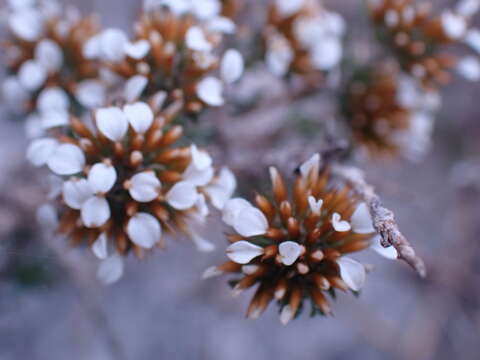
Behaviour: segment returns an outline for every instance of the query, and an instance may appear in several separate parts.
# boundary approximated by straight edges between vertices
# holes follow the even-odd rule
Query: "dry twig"
[[[344,179],[353,189],[368,205],[373,221],[373,225],[377,232],[381,235],[382,239],[381,243],[383,247],[393,246],[397,250],[399,259],[403,260],[416,270],[421,277],[426,277],[426,268],[423,260],[417,256],[413,248],[403,234],[401,233],[395,220],[394,213],[383,206],[379,197],[374,191],[374,188],[366,182],[362,171],[355,167],[337,166],[333,169],[336,175]]]

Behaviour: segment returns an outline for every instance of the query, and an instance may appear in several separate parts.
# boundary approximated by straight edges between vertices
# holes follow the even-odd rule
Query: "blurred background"
[[[436,125],[432,151],[422,162],[415,164],[403,162],[364,162],[363,168],[388,207],[394,210],[401,229],[427,263],[428,277],[422,280],[405,263],[389,261],[368,253],[360,259],[375,266],[359,299],[343,293],[333,305],[334,317],[309,319],[306,314],[284,327],[279,323],[276,307],[272,305],[258,321],[244,319],[249,293],[233,298],[225,278],[201,280],[204,268],[223,261],[225,244],[222,225],[209,226],[207,236],[218,246],[215,252],[206,255],[198,252],[187,239],[170,240],[166,251],[154,252],[143,261],[128,259],[124,278],[110,287],[101,286],[95,278],[96,258],[82,249],[70,249],[63,242],[43,237],[35,221],[35,210],[45,199],[41,175],[25,161],[26,140],[21,119],[3,117],[0,124],[0,359],[90,359],[206,359],[210,360],[311,359],[478,359],[480,334],[480,129],[478,101],[479,85],[456,80],[444,90],[442,107]],[[334,105],[332,98],[321,96],[291,103],[268,103],[268,96],[277,99],[288,95],[288,91],[259,64],[254,67],[234,90],[241,94],[264,92],[266,106],[242,116],[231,116],[223,110],[211,110],[202,116],[208,120],[197,126],[198,133],[219,125],[224,128],[220,150],[212,146],[216,158],[238,171],[240,190],[266,178],[266,166],[274,163],[289,172],[298,164],[296,155],[315,151],[319,147],[314,137],[290,136],[292,127],[305,125],[291,119],[308,118],[308,126],[321,130],[325,120],[332,117]],[[128,30],[140,7],[137,0],[69,0],[85,13],[98,12],[104,26],[114,26]],[[368,25],[367,15],[360,1],[328,0],[325,5],[346,17],[356,47],[365,50],[373,42]]]

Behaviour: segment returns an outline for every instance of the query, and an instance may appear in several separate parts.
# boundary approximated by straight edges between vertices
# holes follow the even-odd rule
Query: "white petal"
[[[382,236],[378,235],[372,239],[372,243],[371,248],[373,250],[382,256],[383,256],[389,259],[394,260],[398,258],[398,253],[396,249],[392,246],[390,246],[386,248],[381,245],[381,237]]]
[[[209,213],[209,211],[204,194],[199,194],[197,200],[195,204],[195,208],[197,209],[198,213],[201,218],[205,218]]]
[[[200,1],[190,1],[190,10],[198,19],[203,20],[208,20],[216,16],[221,12],[222,6],[219,0],[204,0]]]
[[[30,41],[34,41],[39,39],[43,32],[44,28],[44,22],[39,12],[33,9],[24,9],[21,11],[17,11],[12,14],[8,19],[9,26],[13,33],[20,38],[24,40]]]
[[[107,258],[108,257],[107,248],[107,236],[103,231],[92,245],[92,250],[96,257],[103,260]]]
[[[300,255],[302,251],[302,250],[301,246],[297,243],[292,241],[286,241],[279,244],[279,253],[281,257],[281,260],[283,264],[289,266],[293,264],[297,260]]]
[[[33,8],[35,5],[36,0],[7,0],[8,6],[11,9],[15,11],[22,11],[30,9],[28,8]]]
[[[208,167],[200,170],[191,163],[186,170],[183,175],[183,179],[193,185],[198,186],[205,186],[210,182],[214,175],[214,171],[212,167]]]
[[[69,207],[73,209],[80,210],[82,206],[88,199],[92,197],[93,193],[89,184],[86,179],[74,179],[63,182],[62,190],[63,200]]]
[[[480,53],[480,30],[476,29],[471,29],[467,31],[467,32],[464,39],[464,42],[468,45],[474,50],[478,53]]]
[[[453,40],[461,38],[465,33],[467,29],[467,24],[465,18],[462,16],[454,13],[450,11],[444,11],[441,16],[441,21],[443,30],[448,37]]]
[[[81,208],[81,218],[84,225],[89,228],[95,228],[100,227],[106,223],[111,216],[109,204],[105,198],[96,196],[91,196],[88,200],[84,202]]]
[[[149,202],[153,200],[158,197],[158,192],[161,186],[160,182],[153,171],[146,172],[142,172],[135,175],[129,180],[131,184],[129,190],[131,197],[137,201],[142,202]]]
[[[151,48],[150,43],[146,40],[142,39],[135,42],[134,43],[130,42],[126,43],[124,47],[125,53],[130,57],[138,60],[142,59],[147,55]]]
[[[217,32],[225,34],[234,34],[235,32],[236,26],[234,22],[230,19],[226,17],[220,16],[218,16],[208,21],[208,30],[212,32]]]
[[[234,192],[236,187],[236,180],[234,175],[228,168],[223,168],[220,173],[218,179],[213,183],[208,186],[204,189],[214,207],[220,210],[222,210],[227,202],[230,199]]]
[[[192,144],[190,148],[192,157],[192,164],[198,169],[204,169],[211,166],[212,164],[212,159],[209,154],[205,151],[200,151],[195,144]]]
[[[67,110],[49,110],[42,113],[40,117],[41,127],[45,130],[51,129],[57,127],[65,126],[69,125],[70,115]]]
[[[128,128],[128,120],[125,114],[120,108],[116,107],[100,108],[96,113],[96,123],[98,128],[102,134],[112,141],[120,141],[124,137],[127,132]]]
[[[358,205],[351,218],[351,225],[354,232],[361,234],[366,234],[376,232],[373,226],[372,219],[367,206],[363,201],[362,203]]]
[[[144,76],[140,75],[136,75],[130,78],[129,78],[125,85],[124,95],[127,102],[132,102],[138,99],[148,83],[148,79]]]
[[[198,250],[202,252],[210,252],[214,250],[215,248],[214,244],[207,240],[203,237],[195,233],[191,233],[190,237]]]
[[[186,181],[182,181],[175,184],[169,191],[166,195],[166,199],[169,205],[178,210],[185,210],[193,207],[196,202],[198,197],[198,193],[196,187],[191,183]]]
[[[105,104],[106,98],[106,89],[104,85],[100,81],[94,80],[82,80],[78,85],[75,91],[75,95],[77,99],[81,105],[88,109],[93,109],[101,106]]]
[[[106,193],[111,190],[117,179],[117,174],[115,169],[112,165],[108,165],[104,163],[95,163],[91,168],[88,174],[88,181],[93,192],[98,193]]]
[[[280,35],[275,35],[274,37],[270,38],[268,42],[268,46],[266,54],[266,63],[269,70],[274,74],[278,76],[284,76],[288,72],[290,65],[293,60],[294,56],[294,52],[288,40],[284,36]]]
[[[25,104],[30,98],[29,93],[23,86],[20,82],[17,76],[10,76],[6,77],[2,84],[2,92],[3,100],[11,110],[12,109],[16,111],[23,112]]]
[[[356,291],[360,291],[364,284],[365,283],[366,275],[365,267],[357,261],[347,257],[342,257],[336,260],[340,268],[340,275],[343,280],[351,290]]]
[[[261,255],[265,252],[262,247],[255,245],[247,241],[239,241],[230,245],[226,250],[227,256],[233,261],[239,264],[246,264],[256,257]]]
[[[281,16],[284,17],[288,17],[294,14],[300,10],[304,4],[306,0],[275,0],[275,4],[276,8]]]
[[[317,152],[308,160],[301,165],[300,168],[301,175],[306,178],[310,173],[312,171],[318,173],[320,166],[320,156]]]
[[[252,206],[253,207],[248,207],[239,212],[235,219],[233,227],[240,235],[247,237],[256,236],[265,234],[268,228],[268,222],[266,218],[262,212],[258,209]]]
[[[158,220],[153,216],[147,213],[140,212],[133,216],[129,221],[127,227],[127,232],[129,237],[131,241],[141,247],[149,249],[153,247],[160,240],[162,232],[161,226]]]
[[[308,199],[309,205],[312,213],[318,215],[320,215],[321,211],[321,208],[323,204],[323,200],[319,198],[318,202],[313,196],[309,196]]]
[[[324,37],[322,41],[318,42],[312,50],[311,59],[312,62],[315,67],[320,70],[329,70],[336,66],[340,61],[343,54],[343,50],[341,42],[336,38],[329,36]]]
[[[82,54],[85,58],[90,60],[92,59],[96,59],[100,57],[101,57],[101,33],[94,36],[87,40],[83,46],[82,50]]]
[[[222,59],[220,70],[222,79],[227,83],[232,83],[238,80],[242,76],[244,69],[244,61],[242,56],[237,50],[233,49],[228,49],[225,53]]]
[[[223,207],[222,216],[222,220],[228,225],[233,226],[237,217],[245,208],[252,207],[251,203],[246,200],[242,198],[233,198],[226,202],[225,206]]]
[[[456,7],[456,12],[461,15],[467,17],[473,16],[479,10],[480,6],[480,1],[478,0],[460,0]]]
[[[41,138],[43,139],[38,139],[31,142],[27,149],[26,156],[29,162],[38,167],[45,165],[52,155],[56,149],[58,145],[58,141],[54,139],[50,138]]]
[[[35,58],[37,62],[50,72],[54,72],[58,71],[62,67],[64,59],[63,58],[63,53],[61,47],[55,42],[49,39],[44,39],[38,43],[35,49]]]
[[[212,50],[212,45],[206,38],[204,31],[200,27],[196,26],[191,26],[186,34],[186,39],[185,37],[186,45],[188,48],[196,51],[209,52]]]
[[[100,40],[100,47],[102,54],[102,58],[107,61],[116,62],[123,61],[125,54],[124,47],[128,42],[128,38],[122,30],[116,29],[108,29],[102,32]]]
[[[478,59],[472,56],[468,56],[463,58],[459,60],[456,66],[456,69],[458,73],[468,80],[472,81],[476,81],[480,80],[480,63]]]
[[[202,275],[202,279],[206,279],[215,277],[223,274],[224,272],[219,270],[216,266],[211,266],[204,271]]]
[[[351,226],[348,221],[344,220],[341,220],[341,218],[340,214],[336,213],[335,212],[332,216],[331,221],[332,225],[335,230],[335,231],[342,232],[349,231],[351,228]]]
[[[197,90],[196,88],[197,95],[202,101],[209,105],[214,106],[220,106],[224,104],[224,99],[222,94],[223,90],[223,86],[221,81],[214,77],[206,77],[200,81],[197,85]]]
[[[61,144],[55,148],[55,150],[47,162],[47,164],[51,171],[58,175],[72,175],[78,173],[82,171],[85,165],[85,156],[82,150],[78,146],[71,144]]]
[[[26,60],[22,65],[19,70],[18,75],[19,80],[22,86],[30,91],[34,91],[41,87],[45,82],[47,78],[47,71],[42,65],[37,62],[33,60]]]
[[[140,134],[144,134],[150,127],[154,119],[154,115],[150,107],[146,103],[142,102],[136,102],[136,103],[129,105],[128,104],[124,106],[123,110],[130,124],[136,132]]]
[[[98,269],[97,274],[97,278],[103,283],[107,285],[111,284],[117,281],[122,277],[123,273],[124,265],[122,257],[118,253],[110,256],[101,262]]]
[[[58,87],[50,87],[41,91],[38,97],[37,102],[37,107],[40,112],[53,111],[51,110],[63,111],[67,110],[69,106],[69,99],[67,93],[62,89]]]
[[[25,121],[24,130],[27,138],[30,139],[38,138],[46,134],[42,126],[41,120],[38,114],[32,113],[27,116]]]
[[[292,320],[294,315],[290,305],[285,305],[282,309],[280,316],[280,322],[283,324],[281,325],[286,325]]]

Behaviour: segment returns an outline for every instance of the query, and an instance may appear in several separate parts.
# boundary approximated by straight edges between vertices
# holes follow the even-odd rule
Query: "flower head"
[[[234,230],[227,236],[231,244],[227,249],[227,255],[230,260],[221,265],[207,269],[204,276],[208,277],[225,273],[230,273],[235,276],[233,281],[234,294],[258,284],[256,292],[248,308],[247,317],[257,318],[272,300],[276,300],[280,307],[280,320],[285,323],[294,318],[307,301],[311,301],[313,313],[331,314],[330,306],[326,294],[334,295],[336,289],[360,291],[365,281],[366,273],[363,265],[349,257],[350,254],[367,248],[379,241],[375,236],[372,221],[365,204],[360,202],[347,186],[333,187],[328,170],[320,171],[320,158],[318,154],[301,166],[289,196],[285,181],[275,168],[270,169],[273,191],[272,200],[257,193],[255,200],[256,206],[241,198],[231,199],[223,208],[223,221]],[[380,249],[376,245],[374,248],[387,256],[391,256],[392,249]]]
[[[27,155],[34,165],[39,166],[46,164],[51,171],[63,179],[61,194],[58,200],[60,217],[58,231],[71,239],[74,244],[84,243],[91,247],[95,255],[112,266],[117,266],[122,262],[115,256],[126,255],[133,250],[139,257],[152,247],[164,246],[164,233],[181,232],[191,237],[200,250],[212,250],[212,245],[199,236],[199,229],[209,212],[207,200],[220,210],[232,194],[236,185],[235,179],[228,169],[224,169],[216,176],[210,155],[204,150],[182,141],[182,127],[171,123],[182,107],[180,100],[176,100],[165,106],[157,101],[158,96],[148,102],[116,103],[112,106],[95,109],[91,125],[74,117],[70,120],[70,130],[65,134],[54,133],[51,137],[36,140],[31,144]],[[103,264],[98,273],[106,283],[110,282],[122,273],[118,268],[111,270]]]

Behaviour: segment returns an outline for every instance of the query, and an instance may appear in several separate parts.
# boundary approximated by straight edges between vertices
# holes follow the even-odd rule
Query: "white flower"
[[[301,254],[302,252],[302,248],[298,243],[291,241],[287,241],[280,243],[279,248],[278,248],[281,260],[283,264],[289,266],[293,264],[298,258]]]
[[[355,233],[364,234],[374,233],[375,231],[373,226],[372,219],[367,206],[366,203],[363,202],[358,205],[351,218],[351,224],[352,228]]]
[[[130,180],[129,192],[132,198],[140,202],[149,202],[153,200],[158,197],[158,192],[161,186],[160,182],[153,171],[148,171],[135,174]]]
[[[441,22],[443,30],[448,37],[453,40],[459,39],[464,36],[467,29],[467,24],[465,18],[462,16],[454,13],[450,11],[444,11],[441,16]]]
[[[128,79],[125,86],[124,94],[127,101],[128,102],[132,102],[139,98],[141,94],[147,85],[148,83],[148,79],[144,76],[140,75],[136,75]]]
[[[88,174],[88,181],[93,191],[98,194],[102,194],[106,193],[111,190],[117,179],[117,174],[115,169],[112,165],[103,163],[95,163],[91,168]]]
[[[141,247],[148,249],[152,248],[160,240],[162,233],[161,225],[158,220],[153,216],[147,213],[140,212],[135,215],[128,220],[127,231],[128,235],[131,241]]]
[[[38,139],[31,142],[27,149],[26,156],[29,162],[33,164],[34,166],[39,167],[45,165],[55,151],[58,146],[58,141],[52,138],[41,138],[43,139]]]
[[[127,132],[128,128],[128,120],[126,115],[120,108],[116,107],[100,108],[96,113],[96,123],[99,130],[105,136],[112,141],[120,141],[124,137]]]
[[[480,30],[476,29],[470,29],[466,34],[464,40],[465,43],[478,53],[480,53]]]
[[[147,40],[143,39],[135,42],[129,42],[124,45],[124,50],[126,54],[130,57],[134,59],[140,60],[144,58],[149,52],[151,48],[150,44]]]
[[[63,58],[63,53],[61,47],[55,42],[49,39],[44,39],[38,43],[35,49],[35,58],[38,63],[48,71],[52,73],[58,71],[62,67],[64,59]]]
[[[190,1],[190,10],[198,19],[203,20],[208,20],[220,14],[221,10],[221,4],[219,0],[207,0],[197,1],[193,0],[195,1]]]
[[[215,277],[223,274],[224,272],[220,270],[215,266],[211,266],[204,271],[202,275],[202,279],[207,279]]]
[[[218,79],[214,77],[206,77],[200,81],[197,85],[196,92],[198,97],[204,102],[208,105],[215,106],[220,106],[224,104],[224,99],[222,94],[223,90],[223,86],[222,82]]]
[[[264,214],[258,209],[252,206],[242,209],[235,218],[234,224],[233,226],[236,232],[243,236],[248,237],[262,235],[266,233],[268,229],[268,222]]]
[[[100,43],[100,48],[103,60],[114,62],[118,62],[123,60],[125,56],[125,52],[124,50],[125,46],[128,42],[128,38],[122,30],[116,29],[108,29],[101,32]]]
[[[301,9],[305,2],[305,0],[275,0],[275,4],[277,9],[279,13],[282,17],[288,17],[296,13]]]
[[[244,69],[244,61],[242,56],[237,50],[233,49],[228,49],[225,53],[222,59],[220,70],[222,79],[227,83],[232,83],[238,80],[242,76]]]
[[[318,202],[314,197],[310,195],[308,198],[308,202],[312,213],[318,215],[320,215],[321,212],[321,208],[323,204],[323,200],[319,198]]]
[[[456,12],[461,15],[466,17],[470,17],[474,15],[479,10],[480,6],[480,1],[478,0],[463,0],[459,1],[456,7]]]
[[[2,96],[4,100],[8,107],[14,110],[24,110],[23,107],[25,103],[29,98],[29,94],[28,92],[19,81],[18,77],[14,76],[9,76],[5,78],[2,84]]]
[[[360,291],[364,284],[365,283],[366,275],[365,267],[357,261],[347,257],[342,257],[336,260],[340,268],[340,275],[343,280],[351,290],[356,291]]]
[[[314,46],[312,50],[311,57],[312,64],[319,70],[329,70],[336,66],[340,61],[342,57],[343,51],[341,43],[338,39],[330,36],[325,37]]]
[[[41,120],[38,114],[34,113],[30,113],[26,118],[24,126],[24,130],[27,138],[29,139],[38,138],[44,135],[46,133],[41,125]]]
[[[198,197],[198,193],[195,185],[190,182],[186,181],[180,181],[175,184],[168,192],[166,195],[166,199],[169,205],[178,210],[185,210],[190,208],[194,206],[196,202]]]
[[[205,192],[208,196],[213,206],[221,211],[223,209],[227,201],[230,199],[234,192],[236,187],[236,180],[234,174],[227,168],[222,168],[218,177],[212,183],[205,187]]]
[[[457,72],[468,80],[472,81],[476,81],[480,80],[480,63],[476,57],[468,56],[463,58],[456,64],[456,68]]]
[[[207,27],[209,31],[216,33],[232,34],[235,33],[236,26],[234,22],[230,19],[226,17],[220,16],[218,16],[214,18],[209,20],[207,24]]]
[[[189,28],[186,34],[185,42],[187,47],[192,50],[206,52],[210,52],[213,47],[211,43],[207,40],[204,32],[199,26],[193,26]]]
[[[88,109],[93,109],[101,106],[105,104],[106,98],[106,89],[104,85],[100,81],[96,80],[84,80],[80,82],[75,90],[75,95],[77,99],[81,105]]]
[[[121,256],[117,254],[113,254],[101,262],[98,269],[97,274],[97,278],[103,283],[107,285],[111,284],[117,281],[122,277],[123,273],[124,265],[123,260]]]
[[[74,179],[63,182],[62,195],[64,201],[69,207],[73,209],[80,210],[82,206],[89,198],[93,196],[93,192],[90,185],[86,179]]]
[[[286,74],[294,57],[294,53],[287,39],[280,34],[276,34],[276,35],[269,39],[268,44],[266,55],[266,62],[267,66],[272,73],[278,76],[282,76]]]
[[[91,246],[92,250],[96,257],[102,260],[106,259],[108,257],[107,248],[107,237],[106,233],[102,232],[96,240]]]
[[[345,220],[341,220],[341,218],[340,214],[336,213],[334,213],[333,215],[332,213],[331,221],[332,225],[335,230],[335,231],[342,232],[349,231],[351,228],[351,226],[349,222]]]
[[[212,160],[209,154],[205,151],[200,151],[194,143],[191,147],[192,162],[191,162],[185,171],[183,175],[184,180],[189,182],[196,186],[204,186],[208,184],[211,180],[213,178],[214,172],[212,165]]]
[[[378,235],[372,239],[372,243],[370,247],[373,250],[382,256],[383,256],[389,259],[394,260],[398,258],[398,253],[396,249],[392,246],[390,246],[386,248],[381,245],[381,237],[382,236]]]
[[[242,198],[234,198],[227,201],[224,206],[222,212],[222,221],[229,225],[233,227],[235,220],[241,211],[247,208],[252,206],[248,201]]]
[[[234,243],[227,247],[226,252],[228,257],[233,261],[239,264],[246,264],[250,262],[254,258],[263,254],[264,252],[263,248],[259,246],[253,244],[247,241],[242,240]]]
[[[104,197],[96,196],[92,196],[82,204],[81,211],[81,218],[84,225],[89,228],[96,228],[100,227],[106,223],[110,217],[111,214],[110,209],[108,202]]]
[[[82,150],[78,146],[71,144],[62,144],[57,146],[49,158],[47,164],[51,171],[58,175],[72,175],[78,173],[82,171],[85,165],[85,156]]]
[[[140,134],[144,134],[150,127],[153,122],[154,116],[153,112],[150,107],[146,103],[142,102],[137,102],[133,104],[128,104],[124,106],[123,110],[130,124],[135,131]]]
[[[37,0],[7,0],[8,5],[12,10],[17,11],[28,10],[26,9],[31,8],[35,5],[35,1]]]
[[[15,11],[8,19],[8,23],[11,30],[15,35],[21,39],[32,42],[38,40],[42,34],[44,30],[44,22],[41,14],[33,9],[26,8],[19,11]]]
[[[41,64],[34,60],[28,60],[23,63],[18,72],[18,76],[20,83],[24,88],[29,90],[34,91],[41,87],[45,82],[47,78],[47,72],[45,68]]]
[[[44,112],[42,112],[40,117],[41,127],[46,130],[57,127],[69,125],[69,112],[65,109],[63,110],[51,110]]]
[[[53,111],[51,110],[63,111],[67,110],[69,106],[69,101],[67,93],[61,88],[57,87],[49,87],[41,91],[38,97],[37,103],[37,107],[40,112]]]
[[[309,159],[303,163],[300,167],[300,172],[303,177],[307,177],[310,173],[318,174],[320,167],[320,156],[317,152]]]

